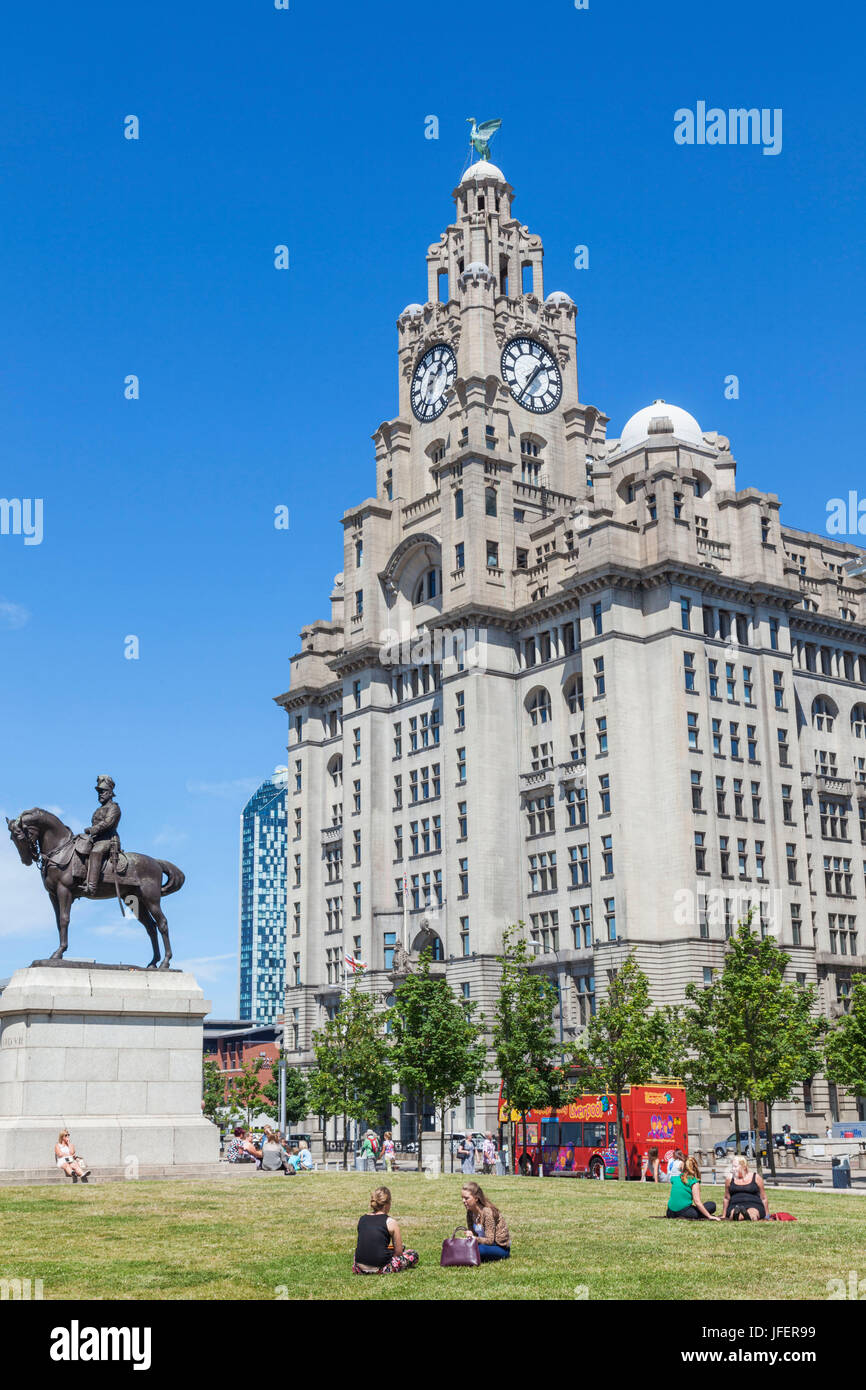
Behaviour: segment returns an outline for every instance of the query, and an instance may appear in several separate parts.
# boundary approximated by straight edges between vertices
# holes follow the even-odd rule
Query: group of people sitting
[[[670,1218],[719,1221],[724,1219],[757,1221],[770,1219],[769,1205],[762,1175],[751,1168],[747,1159],[741,1155],[735,1155],[725,1181],[724,1201],[721,1215],[716,1215],[717,1205],[713,1200],[702,1201],[700,1187],[701,1173],[697,1160],[692,1156],[686,1157],[677,1149],[669,1168],[670,1192],[665,1216]]]
[[[313,1158],[306,1141],[302,1140],[293,1143],[288,1137],[284,1137],[270,1126],[265,1126],[259,1145],[247,1128],[237,1126],[226,1148],[225,1157],[230,1163],[255,1163],[256,1167],[267,1172],[281,1171],[289,1175],[313,1170]]]
[[[361,1216],[358,1223],[353,1273],[359,1275],[397,1273],[416,1266],[419,1261],[418,1251],[404,1247],[399,1223],[390,1215],[392,1196],[389,1188],[382,1186],[371,1192],[370,1212]],[[508,1226],[500,1210],[485,1195],[481,1187],[476,1182],[468,1182],[461,1189],[466,1227],[464,1234],[477,1240],[479,1256],[482,1262],[506,1259],[511,1255],[511,1237]]]

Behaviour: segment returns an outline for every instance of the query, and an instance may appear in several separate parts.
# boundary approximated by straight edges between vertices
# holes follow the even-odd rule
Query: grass
[[[797,1215],[797,1223],[690,1223],[664,1221],[665,1190],[644,1185],[544,1179],[487,1179],[484,1188],[502,1209],[511,1227],[514,1252],[511,1260],[474,1269],[439,1269],[440,1242],[461,1221],[460,1176],[430,1180],[413,1173],[396,1173],[388,1181],[406,1244],[420,1251],[420,1266],[397,1276],[361,1278],[350,1274],[357,1220],[381,1176],[320,1174],[294,1178],[254,1177],[216,1182],[132,1182],[90,1186],[0,1189],[0,1277],[42,1279],[45,1299],[206,1299],[514,1300],[575,1299],[584,1285],[589,1299],[827,1299],[827,1281],[862,1266],[864,1197],[785,1191],[771,1196],[772,1206]],[[720,1190],[704,1185],[703,1195],[720,1201]]]

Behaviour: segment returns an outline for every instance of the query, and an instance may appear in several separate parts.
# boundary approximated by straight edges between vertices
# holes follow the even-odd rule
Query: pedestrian
[[[493,1173],[495,1169],[497,1154],[496,1145],[491,1132],[487,1132],[483,1143],[482,1152],[483,1166],[482,1170],[484,1175],[489,1175]]]
[[[462,1138],[457,1149],[457,1156],[461,1161],[461,1169],[464,1174],[470,1175],[474,1174],[475,1169],[474,1152],[474,1147],[471,1134],[466,1134]]]
[[[386,1131],[384,1135],[383,1148],[383,1155],[386,1172],[390,1173],[394,1172],[395,1150],[395,1146],[391,1132]]]
[[[390,1214],[392,1197],[389,1187],[380,1187],[371,1192],[370,1203],[371,1212],[359,1218],[357,1230],[358,1235],[352,1273],[361,1275],[395,1273],[404,1271],[417,1265],[419,1256],[416,1251],[404,1248],[399,1224]]]
[[[371,1168],[375,1171],[375,1161],[376,1151],[372,1141],[375,1137],[369,1129],[363,1136],[360,1152],[361,1165],[364,1170]]]

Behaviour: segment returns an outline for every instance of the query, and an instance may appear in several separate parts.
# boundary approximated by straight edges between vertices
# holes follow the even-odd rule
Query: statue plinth
[[[219,1161],[219,1131],[201,1114],[203,1018],[211,1009],[192,973],[65,962],[19,969],[0,996],[0,1175],[55,1167],[54,1147],[61,1129],[69,1128],[74,1145],[98,1177],[98,1169],[119,1166],[180,1168]]]

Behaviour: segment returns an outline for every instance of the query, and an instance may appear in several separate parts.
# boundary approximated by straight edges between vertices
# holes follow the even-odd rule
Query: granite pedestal
[[[192,974],[180,971],[143,971],[130,966],[36,965],[16,971],[0,998],[0,1175],[41,1169],[54,1162],[54,1147],[61,1129],[69,1129],[75,1147],[98,1177],[98,1167],[124,1165],[132,1178],[141,1166],[181,1167],[219,1162],[219,1132],[201,1113],[203,1019],[211,1007]]]

